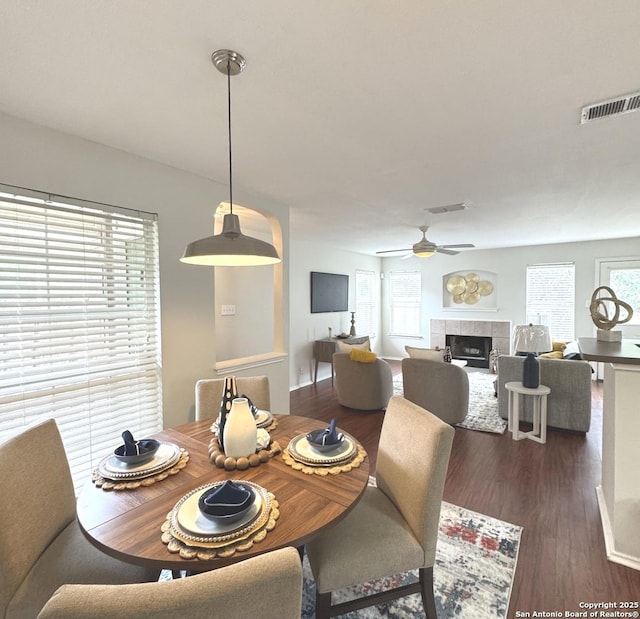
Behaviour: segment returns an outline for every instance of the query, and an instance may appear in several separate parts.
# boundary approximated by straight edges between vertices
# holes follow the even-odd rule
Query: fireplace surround
[[[491,350],[497,350],[501,354],[510,354],[511,348],[511,322],[507,321],[430,319],[430,347],[437,347],[452,346],[452,357],[467,361],[467,366],[489,368],[489,359]],[[454,351],[454,345],[447,342],[452,340],[452,336],[467,336],[455,341],[456,348],[460,342],[465,342],[458,351]],[[486,356],[486,362],[477,360]]]

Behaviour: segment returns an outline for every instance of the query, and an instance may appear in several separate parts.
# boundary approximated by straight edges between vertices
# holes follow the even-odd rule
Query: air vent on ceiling
[[[433,214],[439,214],[457,211],[464,210],[468,208],[468,204],[464,203],[460,203],[449,205],[430,208],[426,208],[427,211]]]
[[[640,91],[632,94],[583,107],[581,114],[581,124],[606,117],[623,114],[630,112],[640,110]]]

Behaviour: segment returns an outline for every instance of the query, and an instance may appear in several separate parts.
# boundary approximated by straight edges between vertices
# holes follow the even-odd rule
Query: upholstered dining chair
[[[218,379],[201,379],[196,382],[195,391],[195,421],[218,417],[224,386],[224,378]],[[237,377],[236,382],[238,394],[245,394],[258,409],[270,411],[270,395],[269,380],[267,376],[254,376],[250,377]]]
[[[211,571],[179,579],[153,583],[118,585],[65,585],[58,589],[40,612],[37,619],[243,619],[254,617],[266,619],[299,619],[301,615],[302,585],[302,569],[299,554],[294,548],[287,547],[251,558]]]
[[[362,498],[343,520],[308,543],[306,549],[316,584],[316,618],[322,619],[367,607],[393,598],[421,592],[427,619],[437,619],[433,589],[433,576],[441,503],[454,432],[452,427],[422,408],[400,396],[394,396],[390,400],[382,426],[377,457],[376,486],[368,486]],[[414,569],[419,571],[419,582],[332,606],[331,592],[350,586]]]
[[[369,411],[386,409],[388,401],[393,394],[393,377],[390,365],[382,359],[376,358],[374,362],[366,363],[352,360],[349,352],[338,352],[333,354],[333,365],[335,372],[335,383],[338,402],[343,406],[359,410]]]
[[[469,398],[469,385],[468,376],[465,370],[451,363],[426,359],[404,358],[402,362],[403,394],[405,398],[428,410],[439,418],[452,425],[462,422],[468,414]]]
[[[91,545],[82,532],[76,518],[76,500],[68,462],[56,423],[51,419],[28,429],[0,445],[0,523],[0,617],[22,619],[35,617],[48,599],[58,587],[66,583],[100,583],[121,584],[157,580],[158,572],[122,562],[110,557]]]

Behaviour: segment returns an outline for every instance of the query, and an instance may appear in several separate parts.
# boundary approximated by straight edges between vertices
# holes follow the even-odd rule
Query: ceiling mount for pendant
[[[246,61],[242,55],[232,50],[223,49],[212,52],[211,59],[215,67],[223,74],[233,76],[240,74],[246,67]]]
[[[214,65],[219,71],[227,76],[228,94],[228,141],[229,163],[229,204],[230,212],[224,215],[222,233],[198,240],[188,244],[181,259],[184,263],[212,266],[244,266],[274,264],[281,261],[274,246],[264,241],[245,235],[241,232],[239,218],[233,211],[232,144],[231,137],[231,100],[230,77],[241,73],[247,65],[243,56],[232,50],[223,49],[212,52],[211,59]]]

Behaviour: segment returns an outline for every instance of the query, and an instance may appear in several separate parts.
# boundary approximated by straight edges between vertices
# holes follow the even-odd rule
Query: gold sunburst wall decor
[[[443,278],[443,298],[445,307],[456,307],[473,306],[473,309],[496,309],[495,297],[496,277],[495,273],[484,271],[460,271],[447,274]]]

